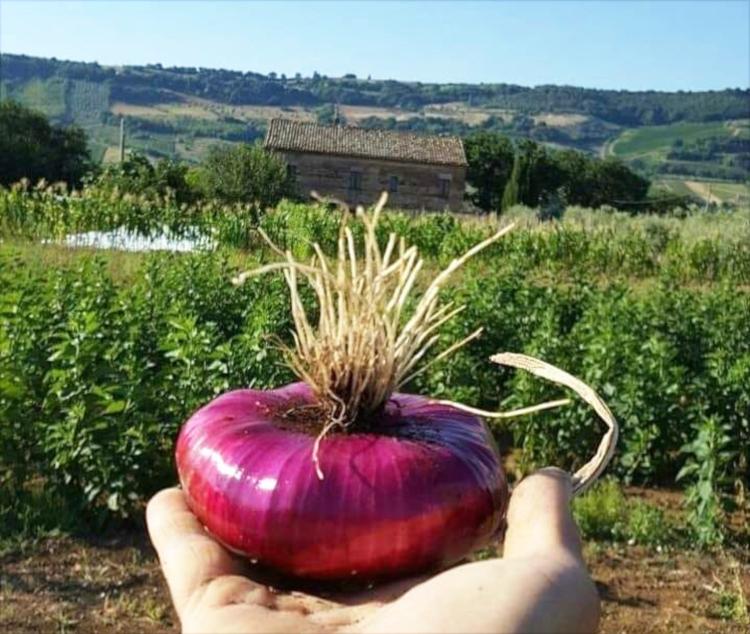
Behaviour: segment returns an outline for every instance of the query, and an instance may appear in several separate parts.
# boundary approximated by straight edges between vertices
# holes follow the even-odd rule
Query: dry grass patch
[[[548,126],[553,127],[567,127],[577,125],[586,121],[590,118],[585,115],[569,113],[542,113],[542,114],[531,116],[535,124],[543,123]]]

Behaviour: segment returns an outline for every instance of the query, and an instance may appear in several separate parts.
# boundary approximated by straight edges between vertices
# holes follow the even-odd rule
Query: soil
[[[87,634],[103,632],[143,632],[147,634],[178,631],[178,624],[154,554],[143,532],[134,531],[109,537],[90,538],[52,537],[5,546],[0,552],[0,632],[14,633],[49,632],[77,632]],[[586,547],[586,558],[602,599],[601,632],[607,634],[658,632],[693,633],[747,633],[749,625],[738,620],[737,606],[750,597],[750,552],[739,549],[710,554],[682,550],[676,551],[589,542]],[[629,489],[629,495],[638,495],[667,506],[675,503],[676,495]]]

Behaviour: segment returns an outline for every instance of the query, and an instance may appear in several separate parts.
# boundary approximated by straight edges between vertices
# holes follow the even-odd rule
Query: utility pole
[[[124,116],[121,116],[120,123],[120,135],[119,152],[120,164],[124,163],[125,157],[125,120]]]

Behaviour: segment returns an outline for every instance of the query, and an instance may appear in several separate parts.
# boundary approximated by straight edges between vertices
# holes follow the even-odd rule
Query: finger
[[[158,556],[178,614],[182,615],[195,592],[211,580],[224,575],[235,575],[241,572],[241,566],[230,553],[209,536],[195,516],[188,507],[183,492],[175,488],[164,490],[154,496],[148,505],[146,515],[149,534]]]
[[[570,509],[571,493],[571,482],[569,474],[555,468],[545,468],[527,477],[518,484],[511,497],[507,517],[507,528],[504,545],[504,558],[519,558],[542,554],[565,553],[581,559],[581,546],[580,537]]]

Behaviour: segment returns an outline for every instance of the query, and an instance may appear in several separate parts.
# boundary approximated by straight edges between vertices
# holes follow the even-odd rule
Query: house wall
[[[302,196],[312,191],[324,196],[332,196],[344,201],[351,206],[359,204],[369,205],[374,203],[382,191],[389,192],[389,207],[431,210],[448,210],[459,211],[462,207],[465,184],[465,168],[461,166],[444,166],[376,160],[305,153],[281,152],[280,154],[288,164],[295,169],[298,191]],[[355,191],[350,188],[352,170],[361,173],[361,189]],[[441,178],[450,179],[448,197],[441,196]],[[391,176],[398,176],[398,192],[390,192],[389,186]]]

